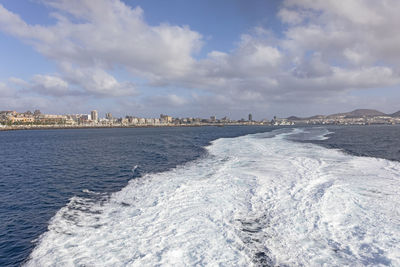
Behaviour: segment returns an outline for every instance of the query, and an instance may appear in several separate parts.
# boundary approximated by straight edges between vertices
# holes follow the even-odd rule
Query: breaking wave
[[[31,266],[65,265],[98,266],[211,265],[236,266],[341,266],[378,265],[400,266],[400,196],[397,191],[400,187],[400,163],[382,159],[351,156],[338,150],[328,149],[312,144],[292,141],[323,138],[328,133],[325,129],[285,130],[217,140],[207,147],[207,155],[197,160],[163,173],[149,174],[133,180],[122,190],[113,194],[87,198],[73,197],[67,206],[61,209],[49,223],[48,231],[40,238],[26,265]]]

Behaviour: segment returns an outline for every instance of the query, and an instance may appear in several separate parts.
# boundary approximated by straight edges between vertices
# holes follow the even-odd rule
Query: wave
[[[381,159],[350,156],[338,150],[328,149],[310,143],[295,142],[289,139],[325,138],[328,133],[325,129],[313,130],[286,129],[273,132],[215,140],[206,148],[208,153],[202,158],[166,172],[145,175],[139,179],[134,179],[122,190],[100,200],[75,197],[53,217],[26,264],[28,266],[68,265],[103,266],[202,265],[251,266],[268,265],[293,266],[400,265],[400,197],[397,192],[400,187],[400,163]]]

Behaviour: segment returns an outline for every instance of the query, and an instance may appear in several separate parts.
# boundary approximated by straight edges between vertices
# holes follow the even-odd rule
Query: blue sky
[[[351,0],[344,2],[329,0],[272,0],[194,0],[190,1],[178,0],[163,1],[149,0],[30,0],[0,0],[0,110],[10,109],[21,111],[39,109],[48,113],[86,113],[95,108],[101,113],[111,112],[117,116],[129,115],[156,117],[162,112],[181,117],[211,116],[241,118],[252,112],[257,120],[277,116],[325,114],[360,108],[375,108],[389,113],[399,110],[400,56],[400,40],[396,31],[400,21],[395,11],[400,7],[398,1]]]
[[[250,31],[256,26],[261,26],[269,28],[279,34],[281,30],[281,22],[275,17],[278,9],[282,2],[275,0],[266,1],[264,0],[253,0],[249,6],[249,0],[205,0],[201,1],[197,0],[193,1],[177,0],[168,1],[150,0],[138,0],[134,1],[123,1],[132,6],[141,6],[145,11],[145,19],[152,25],[156,25],[165,22],[175,25],[188,25],[192,29],[203,34],[206,40],[205,46],[200,55],[205,57],[205,53],[214,50],[218,50],[227,51],[235,48],[235,43],[238,42],[241,34]]]

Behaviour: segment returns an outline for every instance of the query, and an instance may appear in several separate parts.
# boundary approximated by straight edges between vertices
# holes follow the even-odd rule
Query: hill
[[[400,117],[400,111],[398,111],[394,113],[389,115],[389,116],[394,117]]]
[[[350,112],[333,114],[326,117],[330,118],[337,117],[341,117],[343,116],[347,118],[369,117],[380,116],[386,116],[388,115],[380,111],[372,109],[357,109]]]
[[[288,119],[286,120],[294,121],[298,120],[302,120],[304,119],[296,116],[291,116],[285,119]]]
[[[303,117],[291,116],[286,119],[292,121],[306,120],[327,119],[335,119],[339,117],[350,118],[361,118],[368,117],[383,116],[400,117],[400,111],[398,111],[392,114],[386,114],[380,111],[373,109],[357,109],[352,111],[343,113],[338,113],[325,116],[323,115],[316,115],[309,117],[301,118]]]

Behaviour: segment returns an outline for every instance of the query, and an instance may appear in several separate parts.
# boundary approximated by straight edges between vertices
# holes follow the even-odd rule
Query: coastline
[[[175,127],[193,127],[212,126],[216,127],[233,126],[271,126],[271,125],[259,123],[248,123],[224,124],[220,124],[215,123],[211,124],[176,124],[154,125],[84,125],[80,126],[76,125],[71,126],[65,125],[37,125],[33,126],[29,125],[17,125],[0,127],[0,131],[8,131],[31,130],[45,130],[78,129],[94,129],[101,128],[99,129],[110,128],[152,128]]]
[[[272,127],[277,126],[296,126],[300,127],[321,126],[374,126],[378,125],[383,126],[394,126],[400,124],[303,124],[285,125],[281,125],[267,124],[259,122],[253,122],[249,123],[213,123],[191,124],[169,124],[153,125],[149,124],[121,125],[24,125],[0,126],[0,132],[5,131],[35,130],[51,130],[74,129],[89,129],[122,128],[153,128],[176,127],[202,127],[206,126],[211,127],[239,126],[268,126]]]

